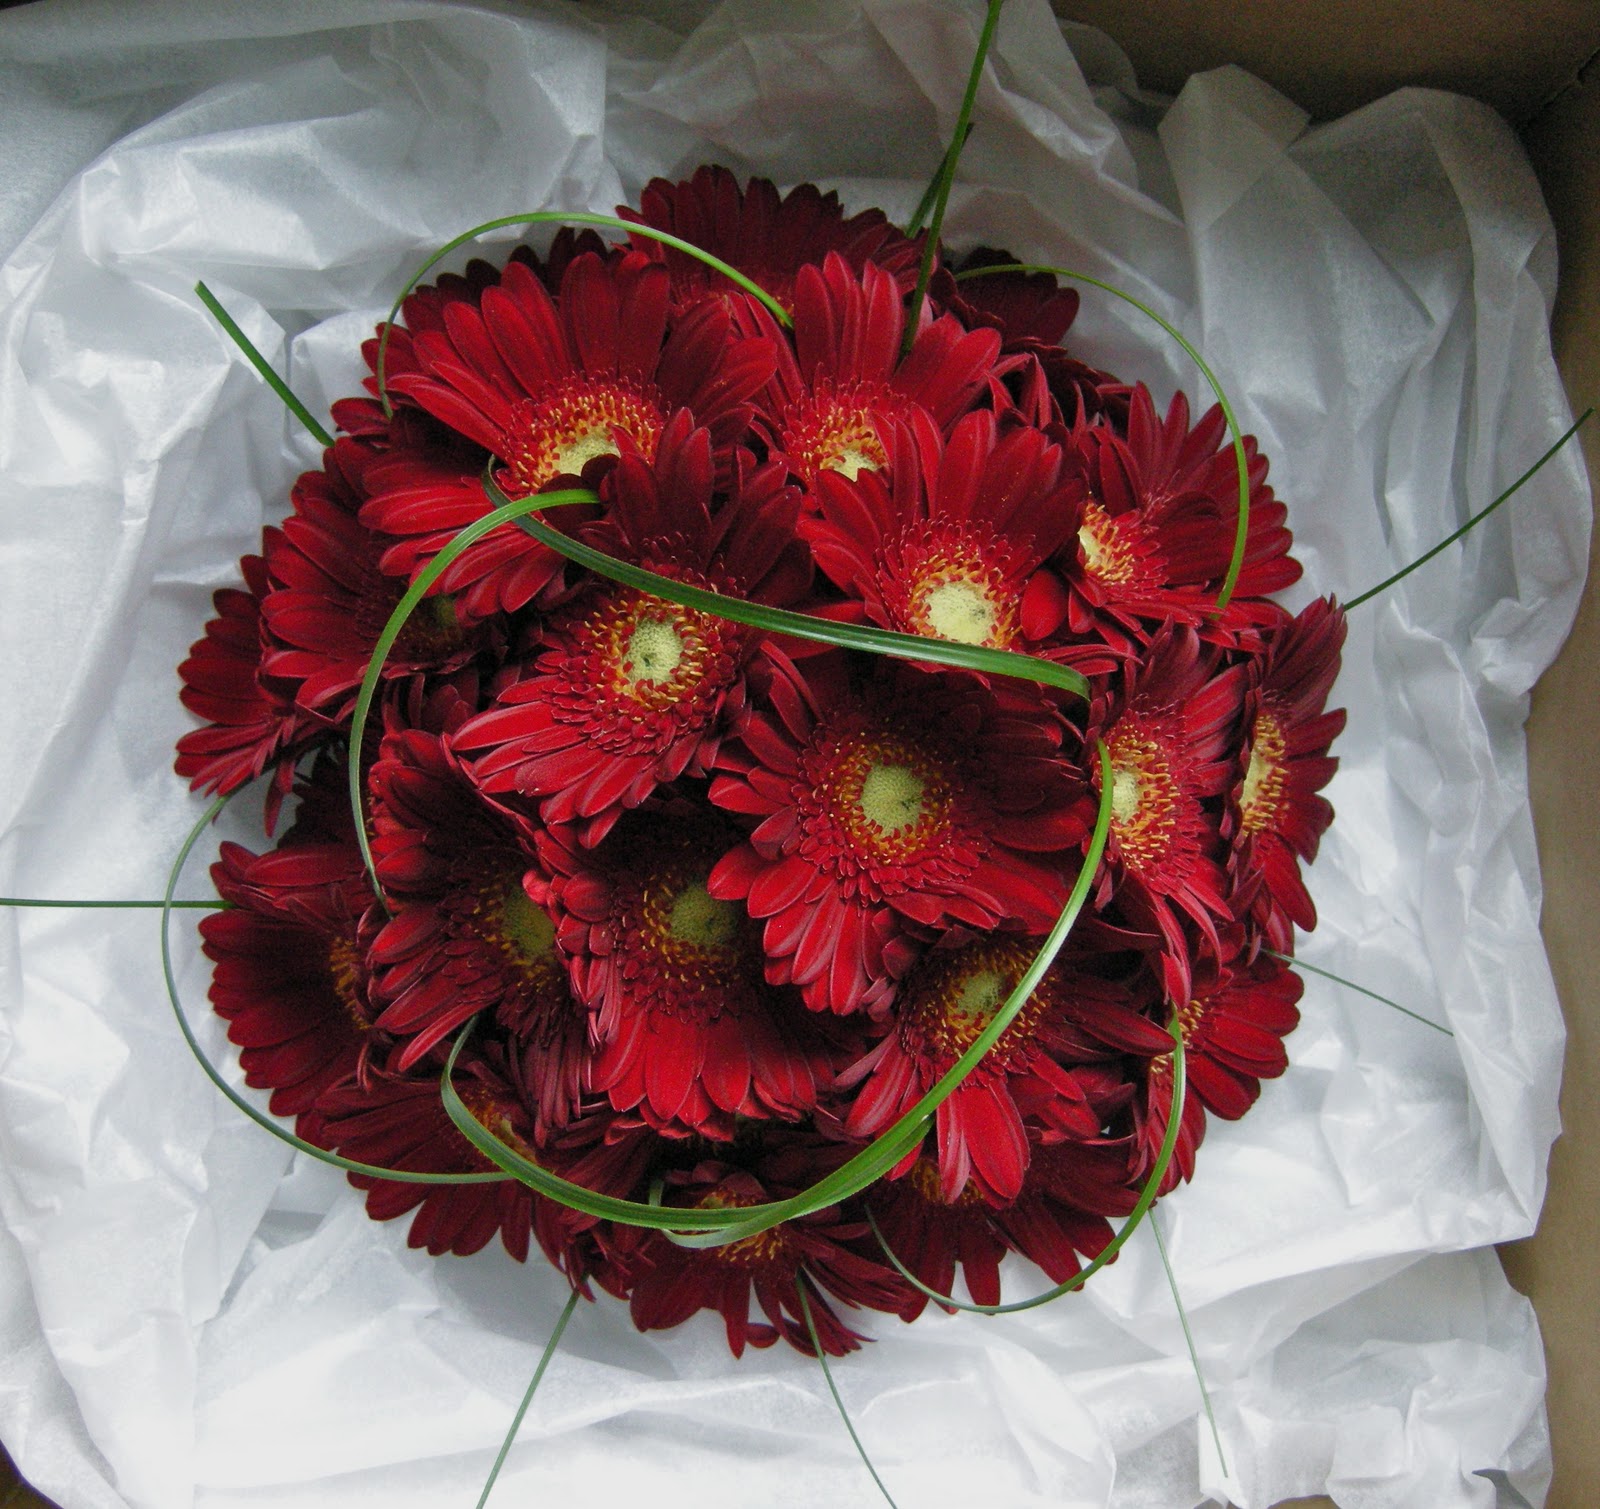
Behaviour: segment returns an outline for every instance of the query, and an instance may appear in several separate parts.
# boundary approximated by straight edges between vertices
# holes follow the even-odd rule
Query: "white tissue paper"
[[[952,129],[983,8],[896,0],[597,6],[302,0],[268,6],[53,1],[0,14],[0,449],[4,639],[0,886],[9,896],[154,898],[199,805],[170,770],[183,713],[174,668],[316,451],[190,292],[203,277],[316,413],[360,385],[359,344],[424,255],[476,222],[526,209],[607,210],[708,160],[908,217]],[[1353,617],[1336,701],[1349,709],[1331,830],[1309,879],[1323,920],[1302,955],[1454,1029],[1453,1039],[1313,975],[1287,1072],[1239,1125],[1212,1120],[1194,1181],[1158,1206],[1227,1461],[1218,1459],[1153,1238],[1142,1232],[1084,1294],[1024,1315],[866,1319],[877,1341],[834,1366],[839,1389],[888,1489],[903,1506],[1264,1506],[1316,1491],[1370,1509],[1541,1504],[1549,1474],[1536,1320],[1483,1247],[1534,1226],[1555,1125],[1562,1024],[1536,927],[1540,897],[1521,738],[1529,688],[1563,640],[1580,591],[1590,506],[1577,449],[1568,448],[1492,521]],[[164,998],[153,912],[9,911],[0,914],[0,1432],[27,1476],[70,1509],[425,1509],[472,1504],[565,1296],[560,1275],[495,1251],[438,1261],[406,1248],[404,1224],[375,1225],[337,1173],[295,1158],[222,1101],[187,1054]],[[1041,0],[1006,7],[944,232],[1107,279],[1152,304],[1201,347],[1268,456],[1307,572],[1291,601],[1358,593],[1450,532],[1550,446],[1570,417],[1547,344],[1555,245],[1536,184],[1509,129],[1482,105],[1408,90],[1325,126],[1237,69],[1197,75],[1174,102],[1144,94],[1105,37],[1058,23]],[[875,1502],[816,1363],[782,1347],[732,1360],[715,1315],[646,1338],[608,1299],[579,1309],[506,1465],[495,1501],[746,1508]],[[1182,354],[1135,310],[1088,290],[1071,344],[1096,365],[1210,402]],[[237,1079],[189,918],[174,927],[177,976],[207,1049]],[[1013,1259],[1008,1296],[1044,1284]],[[205,895],[203,851],[185,886]],[[225,831],[260,840],[242,811]]]

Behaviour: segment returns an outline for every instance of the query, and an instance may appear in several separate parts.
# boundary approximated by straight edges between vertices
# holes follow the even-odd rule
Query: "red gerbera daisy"
[[[613,1237],[622,1282],[631,1288],[631,1315],[640,1331],[677,1326],[702,1308],[721,1311],[732,1353],[741,1356],[745,1346],[767,1347],[781,1337],[802,1352],[814,1356],[797,1289],[804,1286],[822,1350],[836,1357],[856,1349],[863,1337],[843,1325],[824,1293],[848,1304],[897,1313],[906,1305],[906,1285],[884,1262],[869,1255],[870,1229],[864,1220],[845,1218],[835,1207],[735,1242],[704,1249],[682,1248],[656,1232],[618,1226]],[[671,1206],[699,1209],[741,1208],[788,1197],[811,1185],[849,1155],[850,1149],[806,1139],[789,1139],[759,1156],[750,1170],[707,1160],[686,1173],[668,1174],[663,1201]],[[752,1294],[766,1318],[766,1324],[749,1318]]]
[[[805,675],[775,655],[768,705],[753,708],[740,728],[740,753],[724,749],[710,795],[717,805],[761,819],[750,839],[717,864],[708,886],[719,899],[744,899],[753,916],[764,918],[769,979],[800,984],[810,1007],[844,1013],[883,997],[909,953],[908,926],[1049,929],[1066,899],[1065,865],[1043,858],[1066,853],[1087,832],[1088,802],[1081,783],[1059,755],[1060,727],[1041,703],[1007,698],[979,682],[901,668],[884,673],[862,691],[850,687],[845,662],[833,656],[808,660]]]
[[[1193,629],[1173,625],[1153,639],[1143,663],[1129,666],[1120,708],[1102,732],[1112,768],[1112,816],[1098,899],[1103,904],[1113,892],[1136,925],[1155,928],[1162,940],[1161,973],[1170,1000],[1186,1000],[1190,990],[1190,947],[1180,917],[1196,925],[1214,953],[1218,953],[1217,922],[1232,915],[1219,858],[1219,819],[1208,804],[1230,786],[1245,682],[1241,666],[1218,672]],[[1103,704],[1097,723],[1110,709]]]
[[[293,781],[294,765],[325,727],[294,704],[293,684],[262,674],[263,640],[261,605],[271,588],[263,558],[249,554],[240,560],[246,590],[220,589],[213,597],[216,614],[178,669],[183,685],[180,696],[182,704],[209,724],[180,737],[175,769],[197,791],[229,793],[273,767],[273,778],[266,801],[266,828],[270,834]]]
[[[1027,630],[1024,601],[1032,576],[1076,533],[1082,510],[1082,484],[1065,473],[1063,453],[1037,429],[1016,427],[1001,435],[992,414],[979,410],[960,419],[947,446],[933,433],[895,427],[894,464],[888,476],[863,470],[852,480],[837,472],[821,476],[814,494],[820,514],[801,523],[820,566],[868,619],[898,631],[995,648],[1014,648]]]
[[[555,923],[530,894],[527,878],[535,860],[528,826],[482,799],[438,737],[415,730],[387,738],[369,779],[373,795],[374,859],[394,915],[373,940],[370,955],[375,993],[385,1005],[378,1025],[408,1040],[397,1058],[397,1068],[408,1069],[476,1013],[491,1010],[534,1087],[535,1140],[572,1118],[583,1084],[587,1054],[585,1015],[571,998],[565,966],[556,949]]]
[[[372,1030],[376,1011],[368,996],[361,923],[372,896],[354,844],[302,842],[257,857],[234,843],[224,843],[210,874],[219,895],[231,909],[206,915],[199,924],[205,953],[215,964],[210,996],[217,1013],[229,1023],[229,1039],[238,1045],[247,1085],[273,1090],[268,1105],[273,1115],[298,1117],[302,1135],[314,1135],[313,1108],[323,1091],[360,1071],[375,1046],[390,1040]]]
[[[901,293],[909,293],[917,278],[921,241],[904,237],[879,209],[870,209],[846,219],[835,192],[821,193],[814,184],[802,184],[781,197],[771,180],[755,178],[743,190],[728,168],[707,165],[676,186],[659,177],[646,186],[638,210],[620,206],[619,216],[678,236],[742,272],[786,308],[793,310],[795,278],[803,267],[821,262],[829,252],[837,253],[856,272],[873,263],[893,276]],[[675,310],[682,311],[705,299],[740,294],[737,286],[696,258],[642,235],[632,236],[635,248],[669,268]]]
[[[1279,631],[1270,633],[1245,710],[1250,734],[1241,753],[1242,778],[1236,792],[1237,818],[1229,811],[1225,832],[1236,834],[1230,866],[1244,906],[1272,950],[1291,952],[1294,925],[1310,931],[1316,924],[1315,908],[1300,874],[1299,860],[1310,862],[1333,815],[1332,806],[1319,793],[1336,772],[1338,761],[1327,752],[1346,722],[1344,710],[1322,711],[1338,673],[1345,632],[1344,615],[1330,599],[1315,601]]]
[[[755,327],[769,333],[779,354],[776,373],[760,398],[757,419],[770,436],[772,450],[809,489],[830,470],[851,478],[886,466],[897,422],[942,436],[981,397],[999,351],[999,336],[991,330],[967,331],[955,317],[944,316],[922,326],[908,355],[900,356],[907,312],[898,286],[890,275],[871,263],[856,273],[837,254],[829,254],[820,267],[803,267],[796,281],[792,351],[763,307],[751,301],[744,306]]]
[[[345,438],[325,453],[325,471],[303,474],[292,492],[293,512],[280,528],[269,528],[263,537],[266,567],[272,586],[260,608],[270,640],[261,664],[265,676],[295,685],[298,705],[334,723],[346,724],[377,641],[404,591],[405,582],[380,570],[379,560],[390,541],[358,523],[357,514],[367,494],[365,477],[375,460],[372,450]],[[449,596],[431,596],[411,614],[383,667],[384,679],[420,672],[444,673],[457,668],[494,640],[494,630],[461,626]]]
[[[1213,407],[1191,430],[1185,395],[1175,394],[1165,420],[1158,418],[1148,391],[1141,386],[1133,391],[1125,435],[1105,422],[1079,423],[1071,436],[1089,491],[1078,536],[1062,563],[1069,590],[1051,602],[1042,596],[1033,605],[1040,633],[1063,620],[1073,634],[1097,633],[1116,646],[1129,646],[1149,639],[1156,624],[1176,622],[1197,626],[1206,637],[1231,639],[1248,627],[1278,623],[1285,613],[1264,597],[1297,581],[1301,569],[1289,554],[1292,539],[1284,523],[1288,512],[1266,483],[1267,464],[1252,437],[1245,437],[1251,495],[1244,563],[1229,605],[1217,616],[1214,605],[1233,552],[1239,510],[1237,464],[1220,407]]]
[[[635,1111],[649,1126],[676,1135],[688,1131],[731,1139],[735,1117],[798,1119],[816,1107],[818,1082],[831,1072],[829,1056],[799,998],[764,981],[758,928],[736,903],[711,898],[704,883],[714,864],[739,838],[720,813],[682,802],[625,819],[597,849],[584,849],[556,829],[538,836],[540,857],[552,878],[549,892],[560,944],[569,957],[576,996],[592,1009],[596,1048],[589,1082],[620,1111]]]
[[[1282,1076],[1289,1062],[1282,1039],[1297,1026],[1303,984],[1297,974],[1265,956],[1246,968],[1238,958],[1216,968],[1214,977],[1175,1013],[1184,1039],[1187,1091],[1180,1133],[1161,1193],[1192,1177],[1196,1150],[1204,1136],[1206,1111],[1231,1121],[1241,1118],[1259,1097],[1261,1080]],[[1141,1106],[1135,1103],[1141,1168],[1147,1171],[1165,1136],[1172,1105],[1172,1061],[1170,1052],[1152,1060]]]
[[[576,482],[592,464],[617,455],[624,440],[651,460],[670,416],[686,407],[727,460],[749,424],[749,400],[769,378],[775,358],[769,340],[736,336],[722,304],[706,304],[668,326],[668,273],[643,255],[630,252],[617,261],[584,254],[569,263],[554,299],[534,272],[514,262],[498,285],[484,290],[478,308],[463,299],[444,308],[442,330],[425,330],[413,339],[416,368],[396,375],[389,386],[485,450],[495,460],[499,484],[514,497],[535,493],[562,479]],[[411,576],[462,527],[490,510],[478,477],[424,458],[395,453],[368,478],[375,494],[362,512],[365,523],[403,540],[385,553],[383,569]],[[515,609],[559,585],[564,559],[509,525],[467,549],[441,577],[438,590],[458,595],[469,618]]]
[[[461,728],[453,747],[474,754],[473,777],[491,795],[512,792],[537,799],[547,824],[578,823],[585,843],[597,843],[624,811],[642,804],[662,783],[708,773],[727,726],[746,702],[746,672],[762,645],[760,633],[722,618],[683,607],[633,588],[598,582],[545,627],[542,651],[530,672],[501,692],[498,705]],[[809,565],[793,531],[800,501],[779,466],[742,466],[736,495],[713,512],[711,444],[705,430],[690,431],[682,413],[668,425],[654,469],[630,451],[604,485],[609,510],[603,524],[588,533],[598,544],[663,575],[717,592],[782,605],[798,597],[809,583]]]
[[[943,1199],[954,1204],[970,1180],[993,1205],[1007,1204],[1020,1194],[1030,1155],[1025,1117],[1055,1138],[1092,1139],[1101,1133],[1101,1118],[1069,1065],[1107,1055],[1107,1048],[1153,1056],[1169,1042],[1166,1034],[1103,981],[1072,977],[1059,966],[1048,972],[1011,1025],[934,1114],[938,1164]],[[957,947],[932,949],[900,983],[890,1034],[838,1080],[842,1088],[861,1084],[844,1124],[846,1135],[869,1139],[886,1129],[945,1074],[993,1019],[1032,962],[1035,944],[1012,936],[993,936]]]

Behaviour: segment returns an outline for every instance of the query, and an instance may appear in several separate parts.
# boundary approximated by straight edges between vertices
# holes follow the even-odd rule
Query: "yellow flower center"
[[[1124,862],[1137,872],[1159,863],[1169,850],[1178,817],[1178,788],[1168,760],[1159,743],[1135,730],[1119,727],[1113,733],[1108,747],[1112,768],[1111,829],[1118,841]]]
[[[994,603],[980,584],[970,580],[956,580],[939,583],[924,598],[923,608],[927,621],[939,637],[950,641],[973,645],[986,645],[993,636],[998,617]]]
[[[598,457],[619,454],[618,433],[627,435],[648,461],[653,459],[664,419],[653,398],[622,379],[600,380],[580,374],[520,406],[513,423],[514,441],[506,458],[520,487],[535,492],[557,476],[581,474],[583,467]]]
[[[643,619],[636,623],[628,640],[622,663],[622,676],[631,686],[641,682],[663,682],[669,679],[682,661],[684,654],[684,642],[672,623],[655,619]]]
[[[1086,506],[1083,520],[1078,533],[1086,572],[1102,581],[1119,583],[1129,581],[1135,574],[1135,555],[1117,521],[1098,502],[1090,501]]]
[[[894,835],[915,824],[921,815],[926,784],[911,768],[901,765],[875,764],[868,771],[862,785],[859,800],[860,809],[869,821],[886,834]]]
[[[1250,757],[1240,797],[1240,804],[1243,832],[1250,834],[1274,827],[1284,804],[1288,770],[1285,759],[1287,744],[1282,728],[1272,716],[1263,712],[1256,719],[1252,733]]]

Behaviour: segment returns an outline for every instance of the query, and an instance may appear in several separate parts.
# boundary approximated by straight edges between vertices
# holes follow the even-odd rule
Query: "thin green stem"
[[[1051,265],[1018,263],[969,269],[955,275],[958,281],[975,277],[1010,274],[1048,273],[1057,277],[1089,284],[1122,300],[1141,312],[1162,328],[1194,362],[1215,394],[1230,432],[1238,474],[1239,504],[1232,557],[1216,600],[1214,611],[1220,613],[1230,601],[1241,573],[1248,535],[1250,500],[1248,461],[1242,434],[1232,405],[1214,373],[1195,347],[1167,320],[1139,299],[1114,285],[1091,276]]]
[[[498,1170],[476,1173],[424,1173],[382,1167],[340,1157],[288,1132],[238,1094],[221,1076],[202,1050],[182,1008],[171,951],[170,921],[177,904],[171,900],[187,860],[202,834],[226,806],[236,792],[217,797],[192,828],[170,869],[160,924],[160,948],[163,973],[169,1002],[189,1050],[212,1083],[237,1110],[282,1142],[315,1159],[354,1173],[409,1183],[453,1185],[503,1181],[508,1176]]]
[[[990,1306],[964,1302],[934,1289],[915,1275],[888,1246],[869,1206],[867,1218],[886,1257],[908,1283],[944,1307],[971,1313],[989,1315],[1018,1313],[1040,1307],[1084,1285],[1094,1274],[1111,1262],[1136,1230],[1155,1201],[1177,1145],[1187,1093],[1185,1051],[1180,1024],[1176,1019],[1168,1026],[1175,1042],[1172,1052],[1173,1093],[1164,1136],[1154,1165],[1132,1211],[1104,1249],[1075,1275],[1043,1293],[1026,1300]]]
[[[760,301],[771,312],[781,327],[793,327],[790,314],[775,298],[738,269],[676,235],[613,215],[579,211],[544,211],[510,215],[479,224],[449,241],[423,263],[396,298],[380,334],[375,372],[381,406],[386,417],[393,415],[387,387],[387,354],[389,338],[405,299],[428,272],[454,250],[494,230],[523,225],[552,224],[579,224],[618,229],[662,243],[699,260]]]
[[[510,1425],[478,1499],[476,1509],[484,1509],[534,1396],[553,1357],[579,1298],[578,1292],[574,1290],[565,1305]]]
[[[1286,964],[1320,976],[1381,1003],[1406,1016],[1447,1036],[1454,1037],[1452,1030],[1385,996],[1330,971],[1309,963],[1299,958],[1263,948],[1264,953]]]
[[[1155,1238],[1160,1258],[1179,1319],[1183,1335],[1223,1474],[1227,1475],[1228,1469],[1211,1399],[1200,1365],[1192,1333],[1159,1224],[1159,1217],[1152,1214],[1149,1224]]]
[[[204,282],[196,282],[194,291],[211,314],[285,405],[324,448],[333,446],[333,438],[315,418],[266,360],[224,308]]]
[[[960,147],[953,141],[941,157],[939,165],[930,179],[920,200],[905,228],[906,237],[913,238],[922,229],[932,208],[946,173],[950,168],[951,155],[963,149],[973,130],[973,125],[969,122],[965,132],[960,138]]]
[[[921,255],[918,278],[909,306],[902,346],[902,357],[909,353],[915,341],[918,325],[941,235],[944,216],[960,156],[968,137],[972,113],[983,68],[994,37],[1004,0],[988,0],[988,6],[950,145],[938,177],[931,221]]]
[[[820,1341],[802,1273],[797,1275],[796,1286],[802,1312],[813,1348],[822,1370],[828,1388],[847,1431],[861,1459],[886,1502],[894,1509],[898,1509],[866,1451],[853,1424],[832,1376],[825,1352]]]
[[[1342,605],[1346,613],[1382,593],[1405,578],[1463,537],[1514,495],[1573,438],[1595,411],[1593,405],[1585,410],[1551,447],[1547,450],[1503,492],[1444,539],[1401,569]]]
[[[74,909],[151,909],[182,910],[187,909],[213,911],[229,909],[233,904],[220,900],[203,901],[197,900],[174,900],[169,903],[161,900],[68,900],[0,897],[0,906],[11,907]]]

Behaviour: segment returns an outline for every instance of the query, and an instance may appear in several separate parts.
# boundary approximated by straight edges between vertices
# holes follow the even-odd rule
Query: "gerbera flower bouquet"
[[[1383,771],[1404,718],[1360,735],[1353,837],[1327,837],[1336,735],[1384,701],[1368,608],[1358,694],[1337,690],[1347,602],[1447,531],[1341,555],[1372,524],[1326,516],[1346,477],[1306,423],[1281,424],[1250,376],[1249,321],[1202,330],[1260,416],[1271,445],[1199,394],[1172,293],[1118,255],[1045,270],[1089,241],[1043,233],[982,149],[1016,132],[983,91],[1022,88],[1053,22],[1010,10],[985,73],[992,7],[953,143],[975,122],[976,190],[949,150],[929,192],[841,193],[711,165],[486,227],[530,238],[490,253],[457,236],[377,322],[363,309],[318,326],[319,366],[289,376],[320,449],[288,487],[289,511],[248,544],[179,671],[194,726],[178,739],[178,773],[207,794],[262,793],[255,834],[237,817],[210,870],[217,900],[198,924],[203,966],[164,928],[168,986],[181,1001],[204,976],[253,1101],[219,1078],[258,1121],[292,1123],[302,1169],[281,1218],[333,1201],[311,1160],[342,1162],[382,1236],[344,1214],[251,1252],[240,1292],[262,1296],[341,1244],[379,1243],[402,1295],[484,1274],[504,1332],[554,1346],[580,1298],[605,1336],[574,1388],[619,1422],[658,1408],[690,1433],[659,1451],[726,1461],[744,1452],[696,1413],[695,1388],[710,1387],[715,1426],[743,1375],[760,1399],[878,1337],[864,1372],[835,1371],[827,1388],[926,1391],[932,1413],[871,1437],[869,1457],[931,1503],[965,1479],[929,1428],[977,1397],[972,1440],[1010,1501],[1094,1501],[1108,1441],[1122,1480],[1269,1503],[1294,1453],[1254,1421],[1256,1358],[1313,1355],[1297,1327],[1333,1293],[1307,1247],[1337,1247],[1351,1328],[1370,1325],[1355,1298],[1432,1222],[1464,1246],[1485,1190],[1442,1169],[1423,1192],[1396,1170],[1452,1123],[1427,1027],[1377,1015],[1312,1021],[1301,1081],[1286,1073],[1313,999],[1292,962],[1320,915],[1395,966],[1409,922],[1372,916],[1354,885],[1375,852]],[[1142,1299],[1167,1257],[1138,1231],[1168,1225],[1219,1416],[1194,1452],[1195,1376],[1162,1371],[1185,1347]],[[1513,1097],[1480,1109],[1496,1153],[1516,1164]],[[574,1444],[551,1463],[512,1452],[507,1472],[565,1481],[585,1452]],[[1426,1008],[1420,985],[1331,957],[1342,973]],[[1040,1484],[1022,1487],[1032,1411],[1052,1413]],[[416,1330],[375,1352],[379,1367],[417,1363]],[[1187,1430],[1187,1465],[1163,1465],[1156,1444]],[[1433,428],[1457,391],[1444,383],[1420,408]],[[1237,127],[1260,102],[1216,86]],[[1305,868],[1325,842],[1337,855],[1331,884]],[[220,1383],[211,1428],[248,1399]],[[832,1444],[804,1470],[819,1493],[830,1480]],[[1098,1395],[1074,1383],[1094,1357],[1109,1372]],[[751,34],[792,49],[800,40],[747,16]],[[997,1370],[974,1395],[962,1356]],[[1137,1396],[1144,1423],[1106,1423]],[[1382,1107],[1391,1142],[1361,1130]],[[1210,188],[1180,175],[1184,208]]]

